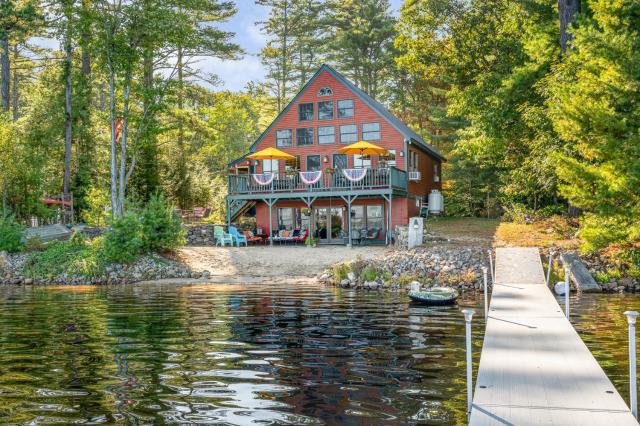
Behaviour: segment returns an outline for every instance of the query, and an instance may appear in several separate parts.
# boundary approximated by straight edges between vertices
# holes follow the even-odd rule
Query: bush
[[[44,251],[36,252],[32,252],[26,260],[23,270],[25,276],[33,278],[49,278],[63,273],[71,275],[79,275],[87,277],[91,277],[99,275],[104,272],[104,263],[101,256],[102,252],[102,239],[98,238],[88,243],[82,238],[73,238],[69,241],[53,241],[49,243]]]
[[[36,235],[27,239],[24,244],[22,248],[23,252],[32,252],[43,251],[46,249],[46,245],[39,236]]]
[[[166,203],[164,197],[160,195],[154,195],[150,199],[143,211],[141,223],[143,250],[147,252],[157,252],[174,250],[184,245],[186,241],[186,233],[182,225],[181,219],[176,213],[174,208]]]
[[[348,273],[351,272],[351,266],[347,263],[339,263],[341,264],[337,264],[332,267],[332,273],[336,282],[340,282],[348,277]]]
[[[136,260],[143,252],[142,224],[137,215],[133,212],[129,211],[123,217],[110,220],[109,224],[111,229],[105,233],[103,252],[104,259],[110,262],[123,263],[127,264]]]
[[[368,282],[376,280],[376,279],[379,275],[379,271],[378,270],[374,268],[369,267],[365,269],[360,273],[360,277],[362,281]]]
[[[2,216],[0,219],[0,251],[15,252],[19,251],[22,246],[21,240],[25,231],[25,227],[17,223],[13,216]]]

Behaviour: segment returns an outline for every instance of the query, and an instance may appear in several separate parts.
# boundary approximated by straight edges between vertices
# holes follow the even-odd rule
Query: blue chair
[[[229,229],[229,233],[233,238],[233,240],[239,248],[241,243],[244,243],[245,246],[248,246],[248,242],[246,236],[238,232],[237,228],[230,226]]]
[[[222,227],[220,226],[215,226],[214,229],[214,237],[216,244],[216,246],[220,245],[221,246],[225,246],[227,243],[232,246],[234,242],[233,236],[229,233],[225,233]]]

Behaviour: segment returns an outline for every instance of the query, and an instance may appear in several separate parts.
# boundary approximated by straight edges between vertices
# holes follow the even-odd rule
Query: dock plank
[[[626,404],[568,320],[545,283],[545,278],[538,250],[534,248],[500,248],[496,254],[496,281],[493,290],[470,418],[470,425],[600,425],[605,424],[638,425]]]

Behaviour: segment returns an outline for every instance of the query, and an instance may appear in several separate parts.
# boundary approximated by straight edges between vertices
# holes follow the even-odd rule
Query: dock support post
[[[569,318],[570,320],[570,273],[568,268],[565,268],[565,314],[568,320]]]
[[[636,320],[639,314],[637,311],[627,311],[623,313],[626,315],[629,327],[629,357],[630,403],[630,408],[632,413],[635,418],[638,418],[637,403],[637,388],[636,365],[636,353],[635,330],[635,326]]]
[[[465,324],[466,346],[466,356],[467,390],[467,412],[469,416],[472,408],[473,394],[473,388],[472,365],[472,354],[471,331],[471,321],[474,314],[476,310],[470,309],[465,309],[461,311],[465,316]]]
[[[484,285],[484,307],[485,321],[485,325],[488,318],[488,283],[487,285],[488,277],[487,273],[488,275],[487,267],[483,266],[482,268]]]
[[[493,262],[493,254],[492,249],[489,249],[488,251],[490,266],[491,277],[492,285],[495,284],[495,276]]]
[[[553,258],[555,254],[555,252],[550,250],[549,255],[548,269],[547,271],[546,282],[547,286],[549,285],[550,281],[550,276],[553,263]]]

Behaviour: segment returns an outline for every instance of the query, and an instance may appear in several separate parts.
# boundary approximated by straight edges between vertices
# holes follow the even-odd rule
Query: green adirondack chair
[[[231,234],[224,232],[223,226],[214,226],[214,238],[217,246],[224,246],[228,243],[232,247],[234,243],[233,237]]]

